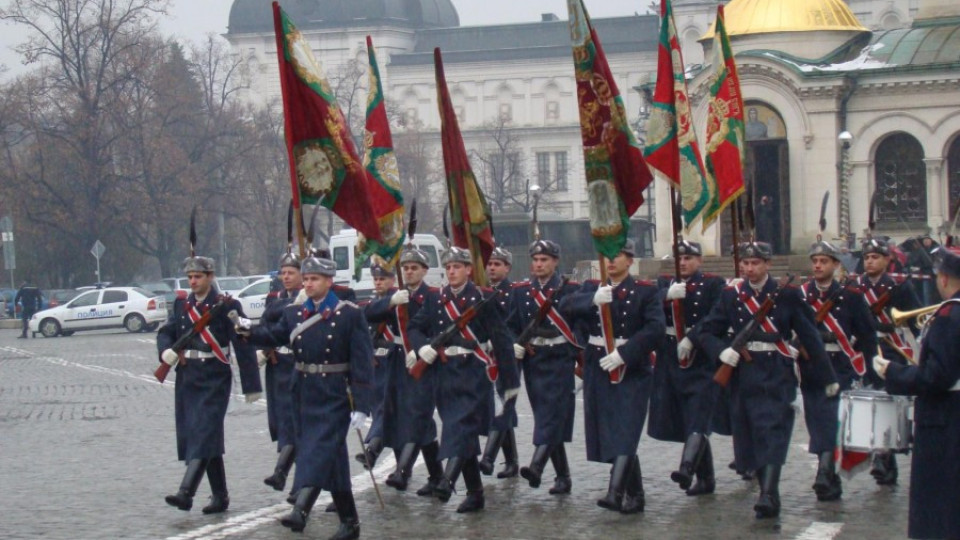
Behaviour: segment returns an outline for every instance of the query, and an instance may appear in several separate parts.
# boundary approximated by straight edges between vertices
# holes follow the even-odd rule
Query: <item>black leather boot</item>
[[[455,485],[464,463],[464,459],[460,457],[453,457],[448,459],[444,472],[433,491],[434,496],[442,502],[448,502],[455,489]]]
[[[626,476],[630,469],[633,456],[622,455],[615,458],[612,466],[608,492],[605,496],[597,501],[597,505],[603,508],[616,511],[621,511]]]
[[[443,468],[438,458],[439,446],[437,441],[434,441],[422,448],[422,452],[428,472],[428,482],[415,493],[419,496],[430,497],[434,495],[435,490],[443,475]]]
[[[401,491],[405,491],[408,485],[408,481],[412,473],[412,467],[419,452],[418,446],[414,443],[407,443],[403,447],[397,460],[397,466],[395,471],[389,475],[386,481],[387,485]]]
[[[292,489],[288,495],[286,499],[287,504],[295,505],[297,499],[298,491],[296,491]]]
[[[275,468],[272,475],[264,479],[264,483],[277,491],[283,491],[285,487],[287,477],[294,462],[296,453],[294,445],[286,445],[281,448]]]
[[[898,469],[895,456],[892,452],[881,452],[874,455],[873,464],[870,474],[875,478],[877,485],[896,485],[898,477]]]
[[[819,459],[818,470],[813,487],[819,501],[834,501],[840,499],[842,492],[841,481],[835,470],[834,453],[831,451],[820,453]]]
[[[520,471],[520,475],[528,481],[530,487],[534,488],[538,488],[541,484],[543,470],[547,461],[552,453],[553,449],[552,445],[541,445],[536,447],[535,451],[529,466],[521,467]]]
[[[479,462],[479,470],[485,475],[491,475],[494,469],[494,465],[502,443],[505,433],[497,430],[491,430],[488,435],[484,451],[482,457]]]
[[[642,473],[638,456],[634,455],[632,457],[627,477],[625,481],[624,490],[620,512],[624,514],[631,514],[643,512],[645,507],[645,495],[642,482]]]
[[[485,503],[481,474],[478,462],[476,457],[471,457],[463,462],[462,472],[467,492],[466,498],[457,508],[457,513],[466,513],[478,511],[484,509]]]
[[[206,471],[212,494],[210,499],[210,503],[202,508],[202,512],[205,514],[221,513],[227,510],[229,506],[229,499],[226,482],[226,478],[224,464],[222,457],[208,459]]]
[[[497,479],[512,478],[518,476],[519,472],[518,451],[516,441],[516,437],[514,429],[510,429],[505,432],[502,442],[502,447],[505,460],[504,468],[497,474]]]
[[[689,489],[692,483],[694,475],[702,455],[705,437],[699,433],[691,433],[686,440],[683,450],[680,464],[678,470],[671,473],[671,480],[679,484],[679,487],[684,490]]]
[[[165,497],[166,503],[181,510],[188,511],[192,508],[192,501],[205,472],[208,460],[198,459],[187,461],[187,467],[179,489],[177,493],[173,495],[169,495]]]
[[[716,485],[713,459],[712,452],[708,438],[703,439],[703,451],[696,473],[696,481],[693,486],[686,490],[687,496],[695,496],[713,493]]]
[[[362,452],[355,455],[355,460],[364,466],[365,469],[370,469],[375,465],[378,458],[382,452],[384,447],[383,439],[380,437],[373,437],[366,445],[366,453]]]
[[[564,446],[561,442],[554,450],[551,455],[551,461],[557,474],[554,485],[548,492],[553,495],[570,494],[572,487],[572,483],[569,466]]]
[[[304,530],[309,514],[319,495],[321,490],[316,487],[304,487],[299,490],[296,504],[289,515],[281,519],[281,524],[295,532],[301,532]]]
[[[336,533],[329,540],[354,540],[359,538],[360,534],[360,524],[354,498],[351,491],[344,491],[340,492],[334,492],[332,495],[337,508],[340,524]]]
[[[778,516],[780,512],[779,483],[781,469],[781,465],[768,464],[757,471],[761,492],[754,509],[756,513],[756,518],[760,519],[774,517]]]

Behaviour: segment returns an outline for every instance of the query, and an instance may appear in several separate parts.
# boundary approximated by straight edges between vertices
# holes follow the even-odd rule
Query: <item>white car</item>
[[[131,332],[154,331],[167,319],[166,302],[164,298],[141,288],[133,287],[111,287],[103,289],[85,291],[65,304],[39,312],[29,320],[29,329],[34,333],[38,332],[47,337],[68,336],[79,330],[89,330],[111,328],[124,328]]]
[[[237,276],[217,276],[215,279],[216,286],[220,292],[234,296],[235,296],[243,289],[248,286],[249,282],[246,278]]]
[[[270,291],[271,278],[265,278],[252,283],[233,296],[239,301],[246,317],[252,320],[256,320],[260,318],[265,308],[266,299]]]

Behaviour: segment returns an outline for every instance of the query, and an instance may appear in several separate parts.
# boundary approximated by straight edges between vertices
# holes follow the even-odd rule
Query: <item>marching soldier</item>
[[[905,356],[912,357],[913,352],[906,335],[903,330],[896,327],[889,315],[889,309],[894,307],[903,311],[909,311],[920,307],[920,302],[910,282],[905,280],[898,281],[888,274],[892,259],[891,248],[887,242],[874,238],[869,238],[862,244],[863,272],[856,283],[863,292],[875,321],[879,343],[884,357],[898,363],[907,364]],[[871,472],[878,485],[892,485],[897,483],[898,469],[895,455],[891,452],[875,452]],[[884,389],[884,381],[868,365],[868,371],[864,379],[866,385],[879,389]],[[915,329],[911,328],[907,332],[915,333]]]
[[[486,475],[492,474],[497,455],[502,446],[505,460],[504,467],[497,475],[498,479],[515,477],[519,474],[518,452],[515,431],[518,421],[515,407],[511,407],[502,415],[494,417],[488,436],[484,452],[479,464],[481,472]],[[491,286],[499,296],[497,301],[502,316],[506,321],[510,315],[513,299],[513,284],[508,277],[512,267],[512,254],[502,247],[498,247],[493,250],[485,270]]]
[[[264,365],[268,423],[271,439],[277,443],[279,455],[273,474],[264,479],[264,483],[278,491],[285,489],[287,477],[296,457],[296,428],[291,389],[294,373],[294,359],[290,347],[282,346],[275,349],[257,350],[259,364]],[[283,288],[275,296],[267,298],[266,307],[260,319],[265,323],[276,323],[282,316],[283,310],[299,295],[302,285],[299,258],[289,251],[280,258],[278,277]]]
[[[385,414],[393,415],[396,403],[387,401],[387,389],[391,368],[391,354],[395,352],[395,335],[386,323],[374,323],[368,319],[374,346],[375,398],[372,423],[365,440],[366,452],[357,454],[354,458],[365,467],[372,468],[385,447],[390,447],[397,451],[400,449],[394,440],[386,440],[384,425]],[[375,257],[371,259],[370,270],[374,285],[375,300],[393,297],[396,274],[381,260]]]
[[[960,538],[960,464],[957,460],[960,450],[960,359],[956,352],[960,349],[960,249],[943,247],[938,254],[936,285],[945,302],[935,309],[933,317],[927,321],[922,339],[918,365],[905,365],[881,356],[875,357],[872,363],[875,373],[886,380],[886,389],[892,394],[916,396],[913,441],[908,534],[910,538]]]
[[[712,493],[715,488],[713,458],[708,437],[719,390],[712,377],[716,368],[714,360],[695,347],[691,338],[698,323],[705,318],[718,299],[725,283],[722,278],[701,273],[702,249],[698,242],[681,241],[678,246],[680,262],[680,281],[668,277],[659,279],[658,286],[663,292],[663,309],[666,320],[666,337],[659,351],[650,403],[650,436],[659,440],[684,443],[680,465],[670,478],[691,496]],[[684,320],[683,338],[678,337],[677,318]],[[693,484],[694,474],[697,481]]]
[[[430,480],[425,487],[417,491],[418,495],[431,496],[443,473],[442,465],[438,459],[437,427],[434,419],[436,370],[427,370],[418,381],[407,370],[406,359],[408,355],[407,346],[415,361],[416,354],[409,340],[409,319],[415,316],[425,305],[434,302],[439,291],[428,286],[423,280],[429,267],[428,254],[409,243],[400,254],[399,263],[402,272],[404,288],[374,300],[364,308],[367,319],[372,325],[382,326],[389,342],[390,354],[380,362],[388,362],[388,381],[386,386],[384,428],[388,446],[392,447],[397,455],[397,468],[386,480],[387,485],[401,491],[406,490],[415,460],[422,449]]]
[[[635,253],[634,241],[628,240],[620,254],[612,260],[605,260],[609,281],[603,284],[594,280],[584,283],[579,292],[565,297],[561,303],[561,310],[575,320],[589,335],[583,370],[584,410],[587,460],[613,464],[607,495],[597,501],[598,506],[627,514],[643,512],[645,504],[641,470],[637,451],[646,415],[652,380],[650,356],[662,344],[665,326],[658,290],[652,283],[635,280],[629,273]],[[609,305],[616,348],[608,354],[599,312],[602,305]],[[613,372],[621,373],[620,383],[615,384],[610,380]]]
[[[303,305],[287,305],[278,321],[249,329],[249,321],[241,320],[238,326],[239,332],[249,335],[249,342],[266,347],[286,346],[293,350],[295,372],[293,387],[294,412],[300,427],[297,443],[297,455],[294,488],[298,493],[292,512],[280,521],[294,532],[305,529],[308,516],[321,490],[330,490],[341,524],[333,540],[355,539],[359,537],[360,525],[351,487],[346,438],[349,432],[362,426],[373,406],[374,378],[372,362],[373,350],[367,324],[360,309],[353,303],[340,300],[331,290],[337,264],[328,259],[309,257],[300,264],[306,298]]]
[[[519,336],[527,326],[536,321],[541,306],[551,298],[554,303],[546,317],[538,322],[532,340],[527,344],[514,344],[514,354],[520,365],[534,417],[533,443],[536,447],[529,466],[520,468],[520,474],[534,488],[539,487],[547,459],[552,462],[556,473],[554,486],[549,490],[549,494],[566,494],[571,491],[572,481],[564,444],[572,441],[573,424],[575,412],[574,375],[579,345],[571,327],[556,307],[565,295],[575,293],[578,285],[563,282],[556,270],[560,257],[561,247],[553,241],[538,239],[529,246],[532,276],[530,280],[516,285],[514,289],[513,307],[510,322],[513,332]]]
[[[801,286],[801,291],[807,304],[813,308],[817,325],[826,351],[838,380],[840,391],[850,390],[866,373],[865,358],[871,358],[877,351],[876,331],[862,294],[858,289],[841,284],[834,278],[841,265],[839,249],[828,242],[820,240],[812,245],[809,253],[813,278]],[[801,383],[800,387],[803,399],[805,420],[810,439],[808,451],[818,457],[819,463],[813,488],[819,501],[831,501],[839,499],[842,494],[841,480],[836,472],[834,454],[836,448],[840,394],[828,396],[824,387],[807,382],[816,378],[809,374],[810,362],[800,362]]]
[[[816,369],[810,371],[817,378],[809,383],[830,386],[835,394],[836,377],[827,368],[829,364],[819,335],[814,324],[812,311],[806,307],[798,289],[794,287],[780,287],[768,274],[773,249],[766,242],[748,242],[739,246],[744,281],[724,288],[719,299],[696,333],[698,342],[711,358],[716,358],[735,369],[731,384],[735,461],[743,470],[756,470],[761,492],[754,509],[758,518],[776,517],[780,513],[779,476],[788,452],[795,414],[792,404],[796,396],[797,379],[794,373],[794,361],[798,353],[786,343],[795,332]],[[729,346],[728,328],[739,334],[760,312],[762,304],[769,298],[773,306],[749,336],[743,349],[735,350]]]
[[[512,405],[519,391],[518,372],[512,356],[512,340],[498,308],[487,304],[492,298],[492,291],[484,294],[470,279],[473,261],[469,250],[451,247],[441,255],[448,282],[434,302],[422,307],[410,322],[410,338],[420,359],[430,365],[426,371],[436,370],[437,406],[442,422],[442,433],[439,458],[448,460],[440,481],[433,489],[433,494],[443,502],[448,501],[461,470],[467,489],[466,499],[457,509],[458,514],[482,510],[485,504],[482,481],[477,457],[480,453],[479,436],[487,433],[490,424],[489,397],[493,392],[497,371],[503,379],[502,387],[507,389],[500,398],[507,408]],[[443,343],[436,342],[438,349],[431,344],[432,339],[445,338]]]
[[[176,368],[175,411],[178,458],[186,463],[187,467],[178,492],[165,498],[167,504],[186,511],[190,510],[200,482],[206,472],[212,493],[209,504],[202,509],[204,515],[227,511],[229,501],[223,457],[224,451],[224,421],[231,393],[232,380],[230,344],[236,353],[242,389],[248,403],[258,400],[262,391],[254,349],[239,340],[226,313],[233,310],[242,315],[242,309],[238,301],[220,293],[214,284],[214,260],[206,257],[190,256],[184,262],[184,272],[187,276],[191,292],[185,299],[176,298],[171,316],[158,331],[157,346],[161,361]],[[210,319],[209,324],[193,337],[182,350],[175,351],[172,347],[179,339],[192,331],[196,322],[215,307],[220,315]]]

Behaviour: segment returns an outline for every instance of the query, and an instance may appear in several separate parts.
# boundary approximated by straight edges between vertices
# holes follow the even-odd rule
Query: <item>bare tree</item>
[[[529,186],[536,182],[530,179],[526,171],[526,159],[517,136],[510,128],[506,118],[498,117],[487,122],[479,132],[481,143],[479,147],[471,151],[473,165],[480,170],[485,194],[493,212],[521,211],[528,212],[533,208],[534,198]],[[548,191],[552,185],[540,185],[543,192]]]

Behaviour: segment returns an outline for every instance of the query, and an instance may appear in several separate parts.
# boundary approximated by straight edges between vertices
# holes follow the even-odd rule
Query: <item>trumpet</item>
[[[923,327],[933,315],[943,304],[939,303],[933,305],[908,311],[902,311],[895,308],[891,308],[891,317],[895,325],[899,326],[905,324],[911,319],[917,317],[918,326]]]

